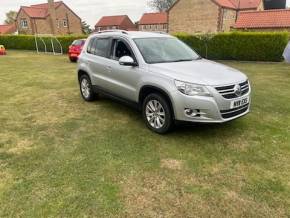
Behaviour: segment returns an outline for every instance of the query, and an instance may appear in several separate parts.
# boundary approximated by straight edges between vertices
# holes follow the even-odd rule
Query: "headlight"
[[[185,82],[175,80],[175,84],[178,90],[182,93],[189,96],[211,96],[210,92],[209,91],[205,86],[201,85],[193,84]]]

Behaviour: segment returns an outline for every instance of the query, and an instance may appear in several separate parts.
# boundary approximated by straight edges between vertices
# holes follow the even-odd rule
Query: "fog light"
[[[185,115],[189,117],[196,117],[200,115],[200,110],[194,109],[185,109]]]

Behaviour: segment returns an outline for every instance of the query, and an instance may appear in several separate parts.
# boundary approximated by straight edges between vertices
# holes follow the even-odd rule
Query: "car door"
[[[111,51],[110,53],[111,81],[112,82],[111,87],[113,93],[120,97],[127,99],[127,100],[136,101],[137,85],[140,78],[140,71],[138,66],[133,67],[131,66],[124,66],[119,64],[119,59],[124,56],[131,56],[137,63],[136,57],[133,50],[130,46],[129,42],[121,38],[116,37],[112,38]]]
[[[87,55],[88,59],[87,59],[91,74],[92,85],[97,87],[98,88],[106,89],[110,89],[110,83],[111,85],[110,78],[110,67],[108,67],[110,64],[109,54],[111,45],[111,39],[107,37],[96,37],[90,40],[87,51]]]

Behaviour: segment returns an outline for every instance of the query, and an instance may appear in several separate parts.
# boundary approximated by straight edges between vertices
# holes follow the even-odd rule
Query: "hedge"
[[[35,39],[35,37],[31,35],[0,35],[0,44],[5,46],[8,49],[12,49],[31,50],[36,50]],[[67,53],[69,45],[71,45],[71,44],[74,40],[82,38],[86,38],[86,36],[59,36],[61,37],[57,37],[63,48],[63,53]],[[60,51],[60,48],[57,43],[55,39],[50,37],[42,37],[42,38],[45,42],[47,46],[47,51],[51,52],[52,50],[51,42],[50,40],[52,39],[54,43],[56,51]],[[37,38],[38,46],[40,51],[44,51],[44,45],[40,39],[41,38]]]
[[[201,56],[215,60],[230,60],[253,61],[279,61],[283,60],[282,55],[289,39],[289,34],[286,32],[272,32],[268,33],[256,32],[231,32],[229,33],[222,33],[210,35],[190,35],[182,33],[174,34],[180,39],[197,51]],[[24,35],[0,35],[0,44],[5,45],[7,49],[12,49],[35,50],[35,40],[34,36]],[[57,38],[61,43],[65,54],[69,46],[74,40],[87,37],[85,36],[62,36]],[[51,46],[49,42],[50,38],[44,37],[43,39],[48,43],[48,51],[52,50]],[[44,47],[40,40],[38,40],[39,49],[43,51]]]
[[[283,60],[282,54],[288,42],[289,38],[289,34],[286,32],[273,32],[269,33],[257,32],[232,32],[228,33],[222,33],[211,35],[191,35],[180,33],[175,35],[180,39],[197,51],[201,56],[216,60],[229,60],[252,61],[279,61]]]

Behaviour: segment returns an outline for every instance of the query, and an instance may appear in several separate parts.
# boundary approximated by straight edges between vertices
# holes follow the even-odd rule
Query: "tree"
[[[87,35],[92,33],[92,31],[90,27],[91,26],[87,24],[86,21],[82,21],[82,30],[83,34],[86,34]]]
[[[12,24],[16,21],[17,13],[16,11],[8,11],[10,12],[6,13],[6,20],[4,21],[6,25],[7,24]]]
[[[196,35],[198,39],[199,37],[200,41],[204,43],[205,47],[205,58],[208,58],[208,49],[209,43],[215,35],[213,34],[208,33],[204,34],[200,35],[201,34]]]
[[[158,10],[160,12],[164,12],[168,10],[176,1],[177,0],[150,0],[149,5],[149,6],[155,10]]]

